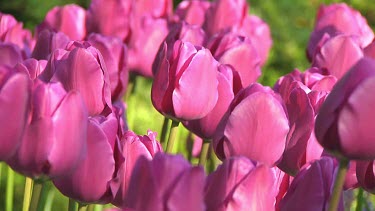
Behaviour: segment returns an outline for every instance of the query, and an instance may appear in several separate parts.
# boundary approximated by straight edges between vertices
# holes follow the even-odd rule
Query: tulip
[[[87,111],[82,98],[77,91],[66,92],[60,83],[53,83],[45,84],[39,80],[35,80],[32,93],[31,112],[21,143],[17,151],[7,162],[15,170],[27,176],[37,178],[44,176],[44,175],[52,178],[56,177],[69,175],[77,166],[79,161],[84,158],[86,151],[86,143],[85,143],[87,132]]]
[[[28,73],[29,77],[33,80],[34,80],[41,74],[42,74],[46,67],[47,63],[47,61],[45,60],[38,60],[31,58],[32,59],[27,59],[22,62],[23,63],[18,63],[15,67],[17,70],[22,71]]]
[[[371,193],[375,193],[375,178],[374,165],[374,161],[357,161],[356,166],[356,174],[360,187]]]
[[[119,167],[116,179],[111,183],[111,189],[114,194],[114,200],[111,202],[115,205],[121,207],[126,207],[125,200],[126,193],[130,184],[131,173],[132,173],[135,165],[138,158],[142,156],[150,160],[154,157],[157,152],[163,152],[162,148],[160,144],[156,139],[157,134],[151,131],[148,131],[148,134],[143,136],[137,135],[131,131],[127,131],[123,136],[120,142],[120,147],[122,155],[125,159],[123,163]]]
[[[39,33],[37,43],[36,41],[35,47],[32,53],[32,57],[39,60],[43,59],[48,60],[52,52],[57,49],[65,49],[65,48],[70,41],[71,41],[68,36],[61,32],[54,32],[50,30],[43,30],[43,31]]]
[[[92,34],[86,39],[91,45],[99,50],[102,55],[108,71],[111,90],[112,101],[114,101],[122,98],[126,91],[129,76],[127,68],[127,49],[125,45],[121,40],[115,37],[108,37],[98,34]]]
[[[205,178],[203,167],[193,167],[180,155],[169,155],[161,153],[157,153],[151,162],[146,157],[142,156],[137,161],[132,174],[126,198],[126,206],[135,210],[151,211],[174,210],[198,210],[205,210],[204,197],[204,190],[203,190]]]
[[[217,77],[217,72],[218,64],[207,49],[195,46],[187,42],[177,41],[174,45],[172,56],[168,58],[167,45],[165,42],[159,51],[154,65],[155,79],[152,86],[151,95],[151,99],[154,106],[160,113],[169,117],[184,120],[189,120],[202,118],[210,112],[214,107],[217,101],[218,96],[217,89],[218,84]]]
[[[338,81],[321,107],[316,120],[315,128],[315,132],[317,139],[322,146],[333,153],[351,159],[367,159],[371,160],[375,159],[375,146],[374,142],[375,134],[375,125],[369,124],[375,116],[371,106],[375,104],[375,98],[368,94],[375,90],[375,61],[368,58],[363,58],[356,64]]]
[[[173,2],[170,0],[155,0],[150,2],[149,0],[135,0],[137,1],[133,1],[133,6],[131,12],[132,12],[131,16],[134,21],[138,21],[144,16],[151,16],[155,18],[163,18],[167,19],[172,14]]]
[[[332,158],[328,157],[322,157],[321,159],[316,161],[309,165],[306,165],[296,176],[292,182],[287,192],[282,200],[278,209],[282,211],[287,210],[305,210],[309,211],[322,210],[327,210],[328,206],[328,202],[330,197],[332,193],[333,184],[335,180],[335,176],[337,172],[338,166]],[[342,200],[342,194],[338,210],[344,210],[343,198]]]
[[[111,113],[107,116],[100,115],[98,116],[90,117],[88,123],[87,136],[87,140],[80,140],[87,142],[87,153],[84,160],[80,161],[76,169],[70,174],[64,177],[57,178],[53,181],[56,187],[65,195],[78,201],[89,203],[97,202],[98,203],[107,203],[111,201],[113,197],[110,191],[109,185],[112,180],[115,173],[115,161],[114,154],[117,153],[116,144],[118,129],[118,120],[114,113]],[[92,175],[94,176],[87,177],[87,175]]]
[[[55,50],[48,62],[46,69],[41,76],[45,81],[57,82],[61,82],[66,90],[77,90],[81,93],[89,112],[92,116],[100,114],[106,107],[111,107],[111,95],[109,78],[107,70],[101,53],[87,42],[70,42],[65,50],[61,49]]]
[[[242,90],[236,95],[218,126],[213,141],[213,148],[220,159],[224,159],[233,156],[242,155],[259,162],[271,166],[275,165],[280,158],[285,148],[287,134],[289,131],[289,123],[283,103],[278,95],[269,88],[256,83]]]
[[[312,66],[322,68],[326,68],[330,74],[334,76],[339,79],[358,61],[363,57],[363,51],[353,37],[344,35],[340,35],[332,38],[326,41],[316,53],[313,58],[313,62]]]
[[[308,59],[312,59],[314,54],[316,50],[324,39],[335,36],[339,34],[343,34],[357,37],[359,42],[359,46],[363,48],[370,44],[374,38],[374,34],[372,30],[368,25],[366,20],[359,12],[348,6],[344,3],[338,3],[325,6],[327,5],[322,5],[319,9],[316,19],[314,30],[310,38],[307,50]]]
[[[24,61],[23,60],[22,54],[20,50],[16,45],[9,43],[0,43],[0,65],[5,65],[10,67],[14,67],[17,63]]]
[[[198,1],[184,0],[179,3],[175,11],[175,16],[177,17],[178,21],[182,21],[182,20],[190,24],[195,25],[202,27],[204,23],[206,14],[210,6],[211,5],[209,1],[204,0],[202,1]]]
[[[31,81],[30,80],[26,73],[16,71],[6,66],[0,66],[0,137],[0,161],[8,160],[16,151],[21,143],[28,117],[30,108]]]
[[[230,32],[226,33],[219,34],[211,38],[207,45],[210,50],[215,58],[217,60],[222,64],[226,64],[232,66],[235,72],[234,85],[235,93],[237,93],[239,89],[246,87],[257,80],[261,73],[260,66],[260,58],[250,39],[240,36]]]
[[[223,211],[228,210],[257,210],[261,211],[274,210],[276,198],[278,192],[276,182],[276,174],[272,169],[263,165],[256,166],[254,163],[245,157],[231,157],[223,162],[217,169],[207,177],[205,188],[205,200],[208,211],[218,210]]]
[[[70,39],[75,40],[83,40],[86,35],[86,10],[78,5],[72,4],[61,6],[53,7],[47,14],[44,20],[37,28],[37,33],[41,32],[45,29],[49,29],[55,31],[62,32],[67,35]]]

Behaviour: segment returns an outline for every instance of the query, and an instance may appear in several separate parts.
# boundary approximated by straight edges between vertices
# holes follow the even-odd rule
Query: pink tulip
[[[205,17],[208,10],[211,4],[209,1],[205,0],[184,0],[179,3],[175,11],[175,15],[179,21],[185,21],[190,24],[195,25],[202,27],[205,21]]]
[[[98,116],[90,117],[88,122],[87,137],[87,153],[82,161],[80,161],[76,169],[70,174],[64,177],[57,178],[53,181],[56,187],[65,195],[76,200],[87,203],[91,203],[95,202],[100,203],[107,203],[111,201],[113,197],[110,191],[109,185],[112,180],[115,173],[115,161],[114,154],[119,152],[116,148],[118,138],[117,134],[119,129],[118,120],[114,113],[111,113],[107,116],[98,115]],[[88,178],[87,175],[93,175]]]
[[[240,36],[230,32],[228,33],[222,33],[212,37],[208,44],[208,47],[212,53],[215,58],[222,64],[226,64],[232,66],[235,72],[235,77],[234,79],[235,87],[241,87],[239,88],[234,88],[237,90],[245,87],[249,85],[257,80],[261,73],[260,66],[260,58],[250,39]]]
[[[130,179],[135,165],[138,158],[142,156],[150,160],[154,157],[157,152],[163,152],[162,148],[160,144],[156,139],[156,133],[149,131],[147,135],[141,136],[134,133],[130,131],[126,131],[124,135],[120,142],[120,148],[124,159],[123,163],[119,166],[119,170],[115,179],[111,184],[111,190],[114,195],[114,200],[111,202],[115,205],[121,207],[126,207],[125,201],[126,193],[130,185]]]
[[[82,98],[77,91],[66,92],[60,83],[53,83],[45,84],[39,80],[35,80],[32,93],[31,113],[23,137],[22,141],[15,155],[7,161],[10,166],[17,171],[29,177],[40,177],[44,175],[54,178],[54,177],[65,176],[72,172],[77,166],[79,161],[84,158],[86,151],[86,144],[85,142],[87,134],[87,111]]]
[[[111,95],[109,78],[107,70],[101,53],[87,42],[72,42],[67,46],[66,50],[61,49],[55,50],[51,57],[45,70],[41,76],[46,81],[57,82],[61,82],[66,90],[77,90],[81,93],[89,112],[89,115],[99,115],[107,106],[111,107]]]
[[[322,157],[321,159],[314,162],[310,165],[306,165],[297,175],[292,182],[288,190],[277,209],[284,211],[291,211],[304,210],[309,211],[324,210],[328,210],[328,203],[333,190],[333,186],[338,168],[338,166],[332,158],[328,157]],[[343,211],[344,207],[342,196],[341,197],[338,210]]]
[[[38,26],[37,31],[41,32],[45,29],[50,29],[58,32],[62,32],[67,35],[70,39],[75,40],[83,40],[86,35],[86,13],[85,9],[77,5],[73,4],[68,4],[70,5],[58,6],[51,9],[47,14],[43,22]]]
[[[208,211],[214,211],[256,210],[263,211],[274,210],[276,198],[278,192],[276,183],[276,174],[272,169],[263,165],[258,166],[248,159],[244,157],[231,157],[223,162],[223,164],[207,177],[205,188],[205,200]]]
[[[54,32],[50,30],[44,30],[39,33],[39,35],[35,47],[32,53],[32,57],[36,59],[43,59],[47,60],[49,59],[52,52],[57,49],[65,49],[68,43],[71,41],[64,33],[60,32]]]
[[[16,45],[9,43],[0,43],[0,65],[5,65],[10,67],[14,67],[17,63],[24,61],[23,60],[22,54],[20,50]]]
[[[203,138],[208,139],[212,139],[219,123],[221,119],[227,110],[231,102],[234,97],[233,88],[233,76],[232,69],[230,66],[220,65],[217,77],[218,82],[218,99],[216,104],[214,108],[207,115],[202,118],[196,120],[186,121],[183,122],[184,126],[191,131]]]
[[[185,211],[194,210],[205,210],[204,197],[204,185],[205,177],[203,168],[199,167],[193,167],[180,155],[169,155],[161,153],[157,153],[151,162],[146,157],[142,156],[139,158],[134,168],[126,198],[126,204],[130,209],[148,211],[177,210]]]
[[[129,17],[132,3],[131,5],[132,0],[92,0],[87,13],[87,19],[86,26],[88,32],[93,32],[102,34],[106,36],[114,36],[119,38],[124,41],[128,39],[130,32],[130,28]]]
[[[114,101],[122,98],[126,91],[129,76],[127,66],[127,49],[125,45],[121,40],[115,37],[108,37],[98,34],[91,34],[87,39],[90,44],[94,47],[98,49],[102,55],[108,71],[111,90],[112,101]]]
[[[283,102],[281,101],[280,96],[273,92],[270,88],[261,86],[260,84],[255,83],[240,91],[235,97],[220,122],[213,140],[213,148],[220,159],[228,158],[232,156],[241,155],[245,156],[255,161],[271,166],[275,165],[280,158],[285,148],[286,140],[289,129],[289,123]]]
[[[155,79],[151,91],[151,97],[154,107],[161,113],[169,117],[176,118],[182,120],[190,120],[202,118],[212,110],[217,102],[218,94],[217,88],[218,84],[217,77],[218,64],[207,49],[201,47],[197,47],[188,42],[177,41],[174,45],[172,56],[168,58],[167,45],[165,42],[163,47],[159,50],[154,66]]]
[[[131,19],[137,22],[138,21],[143,17],[146,16],[150,16],[156,18],[163,18],[167,19],[172,14],[173,2],[172,0],[156,0],[152,1],[146,0],[133,0]]]
[[[28,73],[29,77],[33,80],[34,80],[45,70],[47,63],[47,61],[45,60],[39,60],[39,61],[35,59],[30,58],[32,59],[27,59],[22,62],[17,64],[15,67],[17,70],[22,71]]]
[[[308,59],[312,59],[314,55],[316,50],[319,46],[319,42],[323,39],[327,39],[327,37],[333,37],[339,34],[343,34],[357,37],[359,41],[359,45],[362,49],[372,42],[374,35],[371,28],[368,25],[366,20],[359,12],[348,6],[344,3],[338,3],[325,6],[327,5],[322,5],[319,9],[316,19],[314,30],[311,35],[307,50]]]
[[[16,71],[6,66],[0,66],[0,137],[0,161],[6,160],[14,154],[21,143],[28,117],[30,108],[31,81],[30,80],[26,73]]]
[[[318,141],[325,149],[342,155],[350,159],[369,159],[371,160],[375,158],[375,145],[374,141],[375,135],[375,125],[370,123],[375,116],[371,105],[375,105],[375,98],[368,94],[375,90],[375,61],[368,58],[362,59],[338,81],[320,109],[319,113],[316,120],[315,129],[315,133]]]
[[[374,161],[357,161],[356,166],[356,174],[360,187],[371,193],[375,193],[375,176],[374,165]]]
[[[356,41],[354,37],[350,36],[342,35],[338,35],[328,40],[322,45],[320,49],[317,50],[313,58],[313,62],[312,66],[323,68],[327,69],[329,73],[339,79],[358,61],[363,57],[363,52],[362,50]]]

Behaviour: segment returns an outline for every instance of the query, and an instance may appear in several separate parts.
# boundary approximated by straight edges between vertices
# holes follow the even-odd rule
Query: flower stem
[[[8,168],[7,178],[6,191],[6,199],[5,210],[8,211],[13,211],[13,207],[14,189],[14,178],[15,174],[13,170],[9,167]]]
[[[349,160],[347,159],[341,158],[339,161],[339,168],[337,173],[333,191],[331,197],[328,211],[335,211],[337,210],[341,195],[345,178],[348,168]]]
[[[169,119],[166,117],[165,116],[163,123],[161,134],[160,138],[160,142],[163,146],[165,144],[166,140],[166,136],[169,125]]]
[[[358,191],[357,198],[357,202],[356,211],[362,211],[363,197],[363,195],[364,193],[362,188],[359,188]]]
[[[76,211],[77,209],[77,205],[76,201],[70,198],[69,199],[68,210],[71,211]]]
[[[204,169],[205,167],[205,166],[207,159],[208,154],[210,147],[210,142],[206,139],[204,139],[203,144],[201,150],[199,161],[199,165],[203,166]]]
[[[172,153],[173,147],[178,130],[178,128],[179,122],[175,120],[172,120],[168,142],[167,141],[166,153]]]
[[[41,202],[42,195],[44,195],[45,187],[44,187],[45,185],[43,181],[38,181],[34,180],[34,185],[33,187],[31,199],[30,206],[29,210],[32,211],[40,211],[44,208]]]
[[[26,211],[30,210],[29,209],[31,196],[32,192],[33,184],[33,180],[31,178],[27,177],[26,176],[25,185],[24,192],[23,205],[23,209],[21,210]]]
[[[87,211],[87,207],[89,207],[85,204],[78,203],[78,211]]]

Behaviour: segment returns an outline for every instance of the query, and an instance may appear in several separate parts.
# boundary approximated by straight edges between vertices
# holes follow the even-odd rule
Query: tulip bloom
[[[220,122],[213,140],[213,146],[216,153],[221,160],[232,156],[241,155],[245,156],[255,161],[266,164],[270,166],[275,165],[280,158],[285,148],[286,140],[289,129],[289,123],[283,103],[278,95],[269,88],[256,83],[242,90],[236,95],[224,116]]]
[[[274,206],[276,201],[276,197],[278,193],[276,175],[272,169],[263,165],[258,166],[248,159],[244,157],[231,157],[223,162],[223,164],[207,177],[205,188],[205,200],[208,211],[214,211],[218,210],[222,211],[237,210],[256,210],[263,211],[274,210]]]
[[[34,49],[32,53],[32,58],[38,59],[39,60],[43,59],[48,60],[53,51],[57,49],[65,49],[68,44],[71,40],[64,33],[60,32],[54,32],[50,30],[44,30],[38,34],[38,38]]]
[[[356,174],[360,187],[371,193],[375,193],[375,176],[374,165],[374,161],[357,161],[356,166]]]
[[[45,60],[39,60],[39,61],[35,59],[30,58],[32,59],[27,59],[22,62],[23,63],[18,63],[15,67],[17,70],[27,72],[29,75],[30,79],[34,80],[45,70],[47,63],[47,61]]]
[[[126,207],[125,201],[126,193],[130,184],[130,179],[135,165],[138,158],[142,156],[150,160],[154,157],[157,152],[163,152],[162,148],[160,144],[156,139],[156,133],[149,131],[147,135],[141,136],[134,133],[130,131],[126,131],[119,143],[121,154],[125,160],[119,165],[119,169],[116,177],[111,184],[111,190],[114,195],[114,200],[111,202],[115,205],[121,207]]]
[[[180,155],[169,155],[161,153],[157,153],[151,162],[146,157],[142,156],[139,158],[135,166],[131,177],[130,184],[127,194],[126,201],[127,207],[136,210],[152,211],[173,210],[205,210],[204,197],[204,190],[203,190],[205,178],[203,167],[193,167]]]
[[[218,87],[217,74],[218,64],[207,49],[203,48],[197,47],[187,42],[178,41],[174,43],[173,53],[168,58],[167,45],[165,42],[160,50],[154,64],[155,72],[155,79],[153,83],[151,94],[152,103],[157,110],[164,115],[182,120],[189,120],[202,118],[210,112],[214,107],[217,101],[218,96],[217,85]]]
[[[77,166],[79,161],[84,158],[86,151],[86,144],[85,142],[87,134],[87,122],[88,114],[82,98],[78,91],[74,91],[66,92],[60,83],[51,83],[47,84],[35,79],[32,94],[31,113],[20,145],[15,155],[10,158],[7,162],[12,168],[21,173],[30,177],[39,177],[45,175],[52,178],[56,177],[69,175]]]
[[[344,156],[350,159],[367,159],[371,160],[375,159],[375,129],[375,125],[370,123],[375,118],[375,114],[372,109],[372,105],[375,105],[375,97],[369,93],[375,92],[375,61],[369,58],[365,58],[360,60],[357,64],[353,66],[351,70],[338,81],[322,106],[317,117],[315,127],[315,133],[318,141],[324,148],[330,151]]]
[[[10,67],[13,67],[18,63],[23,61],[22,53],[16,45],[9,43],[0,43],[0,65],[6,65]]]
[[[21,143],[28,117],[30,108],[31,81],[26,73],[16,71],[6,66],[0,66],[0,146],[0,161],[6,160],[14,154]]]
[[[198,1],[184,0],[179,3],[175,11],[175,16],[177,16],[178,20],[182,22],[182,20],[190,24],[195,25],[202,27],[204,23],[206,14],[211,4],[210,2],[205,0],[203,1]]]

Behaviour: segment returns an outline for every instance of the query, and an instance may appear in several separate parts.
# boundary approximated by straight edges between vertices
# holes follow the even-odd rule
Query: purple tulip
[[[257,80],[261,73],[260,66],[260,58],[250,39],[238,35],[231,32],[226,33],[222,33],[212,37],[208,44],[208,47],[212,53],[216,60],[217,60],[222,64],[227,64],[233,67],[235,71],[234,86],[240,88],[234,88],[237,90],[246,87]]]
[[[70,5],[58,6],[54,7],[48,12],[43,22],[38,26],[37,31],[41,32],[45,29],[50,29],[54,31],[61,32],[65,33],[70,39],[75,40],[83,40],[86,35],[86,10],[78,5],[72,4],[68,4]]]
[[[333,186],[338,168],[338,166],[332,158],[328,157],[322,157],[321,159],[314,162],[310,165],[306,165],[296,176],[292,182],[287,192],[282,200],[279,205],[278,209],[282,211],[292,211],[303,210],[310,211],[323,210],[327,210],[328,206],[328,202],[333,190]],[[341,198],[338,210],[344,211],[344,206],[342,196]]]
[[[50,30],[43,30],[43,31],[39,33],[38,39],[35,45],[35,47],[32,53],[32,57],[39,60],[42,59],[48,60],[49,59],[52,52],[57,49],[65,49],[68,43],[71,41],[64,33],[60,32],[54,32]]]
[[[87,137],[87,153],[82,161],[80,161],[76,169],[70,174],[63,177],[57,178],[53,181],[55,185],[63,194],[81,202],[90,203],[96,202],[101,203],[109,203],[113,198],[109,185],[112,180],[115,173],[115,161],[114,154],[118,151],[115,146],[119,127],[117,118],[114,113],[111,113],[107,116],[98,115],[98,116],[90,117],[88,122]],[[88,178],[87,175],[93,175]]]
[[[17,70],[27,72],[30,78],[30,79],[34,80],[45,70],[47,63],[47,61],[45,60],[38,60],[31,58],[32,59],[27,59],[22,62],[17,64],[15,67]]]
[[[10,158],[7,162],[13,169],[27,176],[34,177],[39,177],[44,175],[52,177],[66,176],[74,170],[86,152],[86,144],[85,142],[87,134],[87,111],[82,98],[77,91],[66,92],[60,83],[52,83],[46,84],[38,80],[34,80],[34,84],[32,94],[31,113],[23,137],[23,139],[15,155]]]
[[[120,148],[124,159],[123,163],[119,167],[116,179],[111,183],[111,190],[114,195],[114,200],[111,202],[115,205],[121,207],[126,207],[125,201],[126,193],[130,184],[130,180],[132,172],[138,158],[142,156],[150,160],[151,160],[157,152],[163,152],[162,148],[160,144],[156,139],[156,133],[149,131],[147,135],[141,136],[134,133],[130,131],[126,131],[123,137],[120,142]]]
[[[45,70],[41,76],[46,81],[57,82],[61,82],[66,90],[77,90],[82,94],[90,115],[96,115],[101,113],[107,106],[111,107],[111,95],[109,78],[107,70],[101,53],[87,42],[72,42],[67,46],[66,50],[61,49],[55,50],[51,57]]]
[[[31,82],[26,73],[19,72],[6,66],[0,66],[0,137],[0,161],[6,160],[14,154],[21,143],[22,138],[28,118],[30,107]]]
[[[319,9],[316,19],[314,30],[311,35],[307,50],[308,59],[312,59],[315,52],[318,47],[319,49],[320,42],[328,37],[333,37],[339,34],[342,34],[354,36],[358,38],[360,47],[363,48],[370,44],[374,38],[374,34],[372,30],[368,25],[366,20],[359,12],[348,6],[344,3],[339,3],[335,4],[327,5],[322,5]]]
[[[260,84],[255,83],[240,91],[235,97],[220,122],[213,140],[213,146],[216,153],[221,160],[232,156],[241,155],[248,157],[252,160],[266,164],[270,166],[275,165],[280,158],[285,148],[286,140],[289,129],[289,123],[283,102],[281,101],[280,96],[273,92],[270,88],[261,86]]]
[[[263,165],[258,166],[248,159],[244,157],[231,157],[223,162],[223,164],[207,177],[205,188],[205,200],[207,208],[206,210],[211,211],[249,210],[256,210],[263,211],[274,210],[276,199],[278,193],[276,175],[273,169],[270,168]]]
[[[208,10],[211,4],[209,1],[205,0],[184,0],[179,3],[175,11],[175,16],[177,16],[178,21],[185,21],[190,24],[195,25],[202,27],[205,21],[205,17]]]
[[[142,156],[139,158],[134,168],[126,198],[126,204],[130,209],[148,211],[177,210],[185,211],[194,210],[205,210],[204,197],[204,189],[205,176],[203,168],[198,166],[194,167],[180,155],[169,155],[161,153],[157,153],[151,162],[146,157]]]
[[[315,133],[318,141],[324,148],[334,153],[340,154],[350,159],[375,159],[375,145],[374,141],[375,135],[375,125],[370,123],[375,118],[375,114],[372,109],[371,105],[375,105],[375,98],[370,94],[375,88],[375,61],[368,58],[362,59],[347,72],[336,84],[321,107],[316,120],[315,129]]]
[[[119,38],[124,41],[127,39],[130,33],[130,28],[129,17],[132,3],[131,5],[132,0],[92,0],[87,13],[87,20],[86,25],[88,33],[92,32],[99,33],[108,36],[114,36]]]
[[[375,193],[375,176],[374,165],[374,161],[357,161],[356,164],[356,174],[360,187],[371,193]]]
[[[329,73],[339,79],[358,61],[363,57],[363,52],[358,43],[356,42],[355,37],[343,35],[338,35],[326,41],[316,52],[313,58],[313,62],[312,66],[323,68],[327,69]]]
[[[17,63],[24,61],[23,60],[22,54],[20,50],[16,45],[9,43],[0,43],[0,64],[1,66],[5,65],[10,67],[14,67]]]
[[[112,101],[120,100],[126,92],[128,81],[129,74],[127,68],[127,49],[120,39],[115,37],[108,37],[98,34],[91,34],[87,39],[90,44],[94,47],[98,49],[102,55],[108,71],[111,90]]]
[[[218,63],[212,56],[208,49],[197,47],[187,42],[178,41],[174,43],[173,53],[168,58],[167,45],[165,42],[159,51],[154,65],[155,79],[152,87],[151,94],[152,103],[157,110],[164,115],[182,120],[190,120],[202,118],[208,114],[214,107],[217,101],[218,95],[217,87],[218,83],[217,79]]]
[[[230,66],[220,65],[217,77],[218,82],[218,99],[216,104],[214,108],[207,115],[202,118],[195,120],[187,121],[183,122],[185,127],[199,136],[208,139],[212,139],[219,123],[221,119],[227,110],[231,102],[234,97],[233,88],[233,76],[232,69]]]

